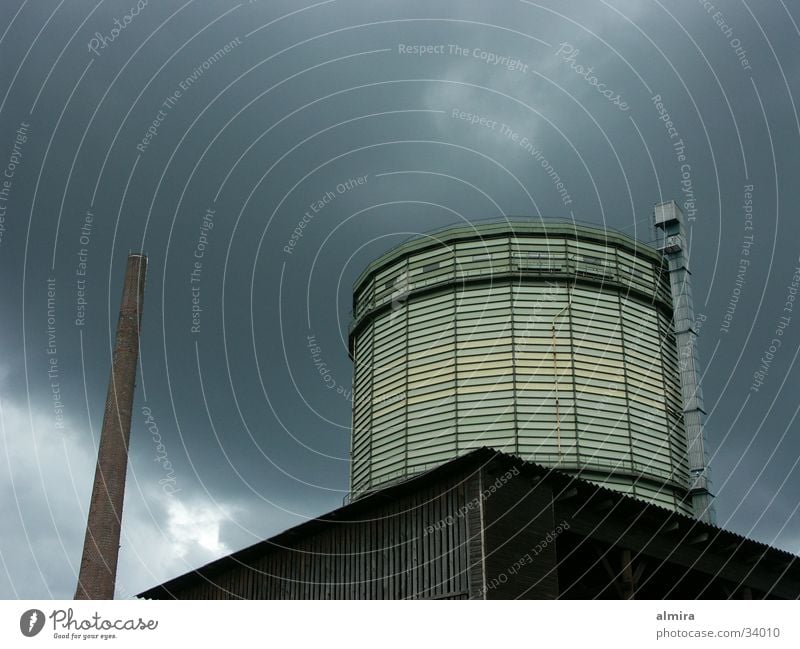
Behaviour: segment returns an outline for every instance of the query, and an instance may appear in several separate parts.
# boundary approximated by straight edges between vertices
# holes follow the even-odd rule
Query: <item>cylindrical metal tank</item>
[[[487,446],[565,471],[680,512],[692,513],[686,499],[689,473],[668,270],[661,253],[617,232],[569,223],[503,221],[439,231],[404,243],[370,264],[356,282],[349,343],[354,369],[351,493],[355,497],[428,469],[475,448]]]

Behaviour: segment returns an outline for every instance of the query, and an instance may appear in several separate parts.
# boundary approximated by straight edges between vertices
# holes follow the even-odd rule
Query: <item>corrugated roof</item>
[[[483,446],[429,470],[415,475],[365,496],[332,511],[288,529],[274,536],[209,563],[141,593],[137,597],[148,598],[158,597],[166,592],[177,592],[199,579],[209,578],[228,568],[245,563],[247,559],[278,549],[290,548],[298,539],[328,524],[356,521],[355,515],[381,503],[471,468],[478,470],[490,463],[499,464],[508,468],[515,466],[522,471],[560,483],[564,487],[582,486],[591,489],[597,496],[615,499],[615,506],[637,506],[644,513],[654,514],[670,520],[682,520],[690,524],[693,532],[713,531],[715,540],[721,537],[729,542],[736,541],[738,546],[748,546],[754,550],[760,549],[762,554],[768,554],[773,558],[782,557],[784,561],[800,561],[800,558],[789,552],[752,539],[664,507],[531,461]]]

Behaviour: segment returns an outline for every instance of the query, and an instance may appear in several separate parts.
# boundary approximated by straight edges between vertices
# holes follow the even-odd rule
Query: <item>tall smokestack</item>
[[[143,301],[147,258],[140,254],[129,254],[124,282],[109,384],[98,452],[98,457],[75,599],[113,599],[115,587],[132,410],[139,346],[139,333]]]

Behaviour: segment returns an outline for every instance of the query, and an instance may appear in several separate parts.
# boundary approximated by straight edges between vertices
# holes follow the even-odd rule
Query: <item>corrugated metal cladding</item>
[[[350,345],[355,368],[351,484],[354,497],[447,461],[469,449],[490,446],[561,470],[579,472],[582,477],[681,512],[691,511],[684,502],[689,474],[669,281],[661,254],[625,236],[582,226],[495,223],[474,228],[449,230],[402,246],[372,264],[356,283]]]

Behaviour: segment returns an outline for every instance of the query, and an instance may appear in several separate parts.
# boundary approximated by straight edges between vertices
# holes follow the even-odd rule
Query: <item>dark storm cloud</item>
[[[4,443],[0,593],[8,597],[70,597],[80,551],[125,253],[142,248],[149,256],[139,387],[134,414],[119,593],[124,596],[339,505],[348,489],[351,366],[346,349],[352,283],[368,261],[410,236],[452,223],[508,215],[548,215],[604,224],[649,241],[652,203],[675,197],[691,217],[695,307],[702,323],[700,346],[719,522],[732,529],[798,552],[797,357],[800,315],[784,311],[798,261],[797,171],[798,14],[781,3],[704,2],[363,2],[145,3],[134,15],[132,1],[3,3],[1,10],[0,169],[17,159],[2,213],[0,319],[0,382]],[[757,392],[750,388],[784,314],[792,317]],[[48,279],[55,294],[54,322],[48,333]],[[752,231],[742,206],[751,185]],[[56,357],[57,380],[48,374]]]

